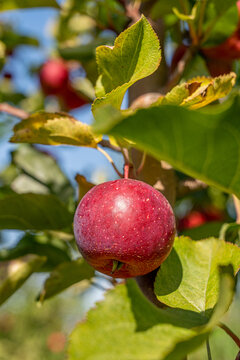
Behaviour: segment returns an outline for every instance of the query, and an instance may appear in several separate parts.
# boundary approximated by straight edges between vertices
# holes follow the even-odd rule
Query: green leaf
[[[79,324],[74,330],[70,338],[70,342],[68,351],[69,355],[69,360],[111,360],[115,359],[122,360],[161,360],[165,359],[172,360],[181,360],[191,351],[198,347],[208,336],[212,328],[227,309],[232,301],[234,286],[232,275],[230,272],[224,274],[221,290],[221,295],[213,316],[209,323],[199,328],[189,328],[187,313],[181,320],[175,318],[167,311],[156,307],[146,299],[137,286],[134,280],[128,280],[126,284],[117,285],[114,289],[108,292],[104,301],[97,304],[96,308],[90,310],[85,321]]]
[[[238,12],[235,0],[224,1],[224,0],[219,1],[217,0],[211,0],[208,4],[206,11],[206,19],[204,25],[204,32],[206,32],[207,41],[204,42],[204,46],[212,46],[217,45],[225,41],[228,37],[232,35],[237,28],[238,23],[239,19]]]
[[[200,226],[195,227],[187,229],[181,232],[181,235],[187,236],[195,240],[199,240],[204,239],[211,237],[215,237],[218,238],[219,232],[223,224],[222,222],[212,221],[208,222],[206,222],[206,223]]]
[[[240,132],[240,124],[238,115],[240,111],[240,98],[236,97],[232,102],[208,108],[200,111],[185,109],[181,107],[164,105],[157,107],[153,107],[146,109],[141,109],[130,115],[122,115],[115,109],[108,106],[103,109],[98,110],[94,127],[96,131],[122,138],[126,138],[134,142],[136,147],[149,153],[157,159],[166,161],[177,169],[189,175],[199,179],[224,191],[235,194],[240,198],[240,164],[239,160],[240,144],[239,140]]]
[[[45,230],[70,230],[73,220],[72,215],[58,198],[52,195],[44,195],[27,193],[29,194],[17,194],[6,196],[0,200],[0,229],[36,230],[44,231]]]
[[[236,223],[225,223],[227,224],[223,224],[220,230],[219,237],[221,239],[226,241],[237,245],[240,246],[240,224]]]
[[[81,146],[96,147],[97,142],[97,138],[94,138],[89,126],[78,121],[69,115],[60,113],[54,113],[41,112],[30,115],[29,118],[23,120],[14,127],[14,134],[9,141],[14,142],[18,142],[37,143],[49,145],[59,145],[63,144]]]
[[[189,238],[181,237],[175,239],[174,247],[170,255],[162,265],[156,277],[155,284],[155,293],[159,301],[173,308],[178,308],[199,313],[205,316],[209,316],[217,301],[219,293],[219,275],[218,266],[231,264],[236,274],[240,266],[240,248],[224,241],[212,238],[200,241],[194,241]]]
[[[102,104],[110,103],[120,108],[126,90],[137,81],[150,75],[158,68],[160,62],[161,56],[159,41],[151,26],[143,15],[140,20],[129,28],[120,34],[115,41],[114,47],[104,46],[97,47],[97,54],[96,52],[99,74],[96,90],[96,93],[99,98],[94,101],[93,108],[94,112],[96,107]]]
[[[9,249],[0,249],[0,261],[6,261],[18,258],[25,255],[33,254],[46,257],[46,261],[40,271],[47,271],[51,270],[62,262],[66,262],[71,260],[69,253],[69,249],[65,242],[61,241],[58,239],[53,239],[48,235],[44,234],[42,235],[38,235],[26,234],[17,244],[17,245]]]
[[[52,297],[66,289],[74,284],[86,279],[91,279],[94,275],[94,270],[86,261],[81,258],[77,259],[78,260],[63,263],[56,267],[47,279],[44,284],[43,289],[38,297],[41,302]]]
[[[151,18],[155,19],[160,18],[164,16],[169,14],[173,14],[173,8],[177,8],[180,12],[181,11],[181,7],[179,3],[179,0],[169,0],[167,1],[158,1],[154,3],[151,9]],[[185,2],[186,4],[186,1]]]
[[[174,14],[181,20],[185,21],[194,20],[195,20],[196,16],[197,8],[198,4],[196,3],[194,7],[192,9],[190,14],[189,15],[184,13],[182,13],[175,7],[172,9]]]
[[[58,1],[52,0],[6,0],[0,0],[0,11],[12,10],[17,9],[27,8],[40,7],[53,7],[59,9],[60,9],[60,7],[57,2]]]
[[[28,191],[23,187],[24,183],[23,184],[22,178],[28,179],[27,185],[29,186],[30,181],[36,186],[37,183],[46,191],[43,193],[50,192],[56,194],[61,200],[65,201],[69,201],[74,195],[74,191],[71,184],[65,175],[61,170],[58,165],[55,159],[48,154],[44,153],[30,145],[26,144],[21,144],[16,150],[12,152],[12,165],[16,166],[20,174],[16,177],[12,183],[12,186],[16,192],[21,193],[30,191],[28,187]],[[40,192],[38,187],[39,194]]]
[[[41,257],[34,255],[30,255],[23,257],[13,261],[0,263],[0,281],[1,279],[0,288],[0,305],[2,305],[17,289],[21,287],[24,282],[30,277],[32,273],[39,270],[44,263],[46,259],[45,257]]]

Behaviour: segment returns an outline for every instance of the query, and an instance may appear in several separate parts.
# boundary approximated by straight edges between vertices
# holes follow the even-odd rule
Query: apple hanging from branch
[[[136,277],[150,272],[159,267],[169,254],[172,248],[175,234],[175,219],[172,208],[165,197],[158,191],[149,185],[140,181],[129,179],[119,179],[121,180],[110,181],[96,186],[89,191],[83,198],[79,204],[75,214],[74,223],[74,231],[77,244],[80,251],[84,258],[98,271],[113,277],[120,278]]]

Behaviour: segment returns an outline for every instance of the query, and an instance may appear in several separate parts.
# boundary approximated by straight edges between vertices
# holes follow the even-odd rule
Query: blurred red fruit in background
[[[48,60],[42,67],[40,71],[40,81],[43,92],[47,95],[54,95],[58,97],[65,111],[77,108],[89,103],[89,100],[74,90],[71,84],[69,76],[69,70],[67,64],[63,60],[59,59],[55,59],[51,60]]]
[[[178,230],[181,231],[192,228],[200,226],[206,223],[207,222],[219,221],[223,221],[225,216],[224,217],[224,213],[220,210],[212,206],[210,206],[206,208],[200,211],[201,210],[194,210],[190,212],[183,218],[179,220],[178,226]]]
[[[51,352],[56,353],[62,352],[64,349],[66,341],[66,336],[61,332],[54,332],[49,335],[47,339],[47,346]]]
[[[40,82],[43,90],[46,95],[55,95],[61,93],[62,89],[66,86],[67,86],[69,79],[69,72],[67,67],[65,63],[60,59],[55,59],[51,60],[48,60],[42,67],[39,74],[40,78]]]

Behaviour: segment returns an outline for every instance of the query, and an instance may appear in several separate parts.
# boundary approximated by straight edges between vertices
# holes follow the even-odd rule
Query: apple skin
[[[88,263],[93,266],[96,270],[105,274],[117,278],[126,278],[139,276],[150,272],[159,267],[169,254],[172,248],[175,234],[175,218],[171,207],[166,198],[158,191],[149,185],[143,182],[130,179],[121,179],[103,183],[92,188],[82,199],[77,208],[74,219],[74,231],[77,244],[79,250]],[[113,260],[120,261],[123,265],[112,274]]]

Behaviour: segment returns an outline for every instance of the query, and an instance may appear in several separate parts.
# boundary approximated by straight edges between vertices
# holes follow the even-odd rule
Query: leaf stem
[[[6,103],[0,103],[0,112],[5,112],[16,117],[23,119],[25,119],[29,117],[29,113],[23,110],[12,106]]]
[[[206,346],[207,350],[208,360],[212,360],[211,349],[210,348],[209,339],[207,339],[206,342]]]
[[[221,322],[218,326],[221,328],[229,335],[239,348],[240,348],[240,338],[237,338],[239,337],[235,334],[233,332],[229,327],[222,323]]]
[[[120,172],[119,171],[116,166],[109,154],[104,150],[98,146],[97,145],[97,150],[101,152],[107,159],[111,164],[118,175],[119,177],[123,178],[123,174]]]
[[[139,175],[143,169],[144,165],[145,165],[146,157],[146,152],[143,152],[143,156],[142,157],[141,162],[137,170],[136,171],[137,175]]]
[[[235,360],[240,360],[240,351],[239,351]]]

